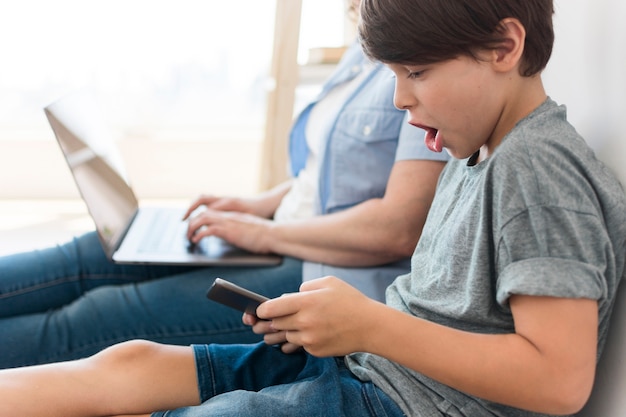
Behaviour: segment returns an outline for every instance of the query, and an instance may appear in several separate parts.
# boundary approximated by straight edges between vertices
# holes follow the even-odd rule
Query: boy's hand
[[[244,313],[242,320],[244,324],[251,326],[254,333],[257,334],[264,334],[264,343],[271,345],[280,345],[282,351],[287,354],[296,352],[302,348],[302,346],[287,342],[286,337],[286,331],[276,331],[271,326],[271,322],[264,320],[260,320],[252,314]]]
[[[269,321],[256,329],[263,330],[272,329],[275,333],[270,334],[282,337],[292,345],[304,347],[309,353],[318,356],[338,356],[363,350],[368,337],[367,332],[370,313],[377,302],[368,298],[357,290],[336,277],[326,277],[303,283],[299,293],[287,294],[263,303],[257,308],[257,314],[260,319]]]

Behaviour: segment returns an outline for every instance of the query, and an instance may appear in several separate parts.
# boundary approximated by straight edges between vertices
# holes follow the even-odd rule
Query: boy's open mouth
[[[443,148],[442,139],[437,129],[426,127],[422,127],[426,132],[424,140],[426,145],[431,151],[436,152],[441,152]]]
[[[441,152],[443,149],[443,140],[441,135],[438,129],[417,123],[409,121],[410,124],[425,131],[426,133],[424,139],[425,144],[430,151],[437,152]]]

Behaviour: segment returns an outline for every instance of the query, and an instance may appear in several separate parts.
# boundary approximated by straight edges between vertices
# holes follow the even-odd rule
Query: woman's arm
[[[419,237],[434,194],[439,175],[445,164],[439,161],[419,160],[406,160],[395,163],[389,178],[385,195],[378,199],[372,199],[342,211],[309,219],[279,223],[242,213],[227,213],[208,210],[192,220],[196,224],[190,224],[190,229],[199,230],[193,238],[198,240],[207,235],[217,235],[236,245],[252,251],[264,253],[271,252],[295,257],[310,261],[343,266],[367,266],[383,264],[411,256]],[[205,227],[201,231],[197,226],[201,224]]]
[[[297,221],[273,225],[266,237],[268,247],[274,252],[283,253],[309,260],[337,265],[354,266],[365,266],[376,265],[394,261],[410,256],[415,248],[433,198],[439,175],[445,164],[444,162],[423,160],[398,161],[393,167],[384,196],[379,199],[371,199],[348,209],[327,215],[316,217],[306,221]]]

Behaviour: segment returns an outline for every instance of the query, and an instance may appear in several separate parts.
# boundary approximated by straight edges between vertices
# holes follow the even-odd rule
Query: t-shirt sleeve
[[[610,240],[605,228],[597,215],[556,207],[537,206],[530,208],[516,216],[504,226],[498,243],[496,264],[499,269],[497,287],[497,302],[503,306],[513,294],[556,297],[601,299],[607,295],[606,281],[604,276],[608,263],[612,261]]]

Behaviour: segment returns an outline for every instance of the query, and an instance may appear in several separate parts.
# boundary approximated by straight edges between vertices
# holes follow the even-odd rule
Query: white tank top
[[[344,103],[354,90],[360,85],[362,81],[370,72],[374,66],[368,64],[359,75],[351,80],[341,84],[332,89],[325,97],[315,104],[310,113],[305,132],[307,144],[309,151],[305,166],[293,180],[291,190],[285,195],[275,213],[274,221],[284,221],[298,219],[305,219],[313,217],[315,213],[314,205],[317,192],[320,160],[319,150],[323,141],[327,140],[329,131],[337,115]]]

